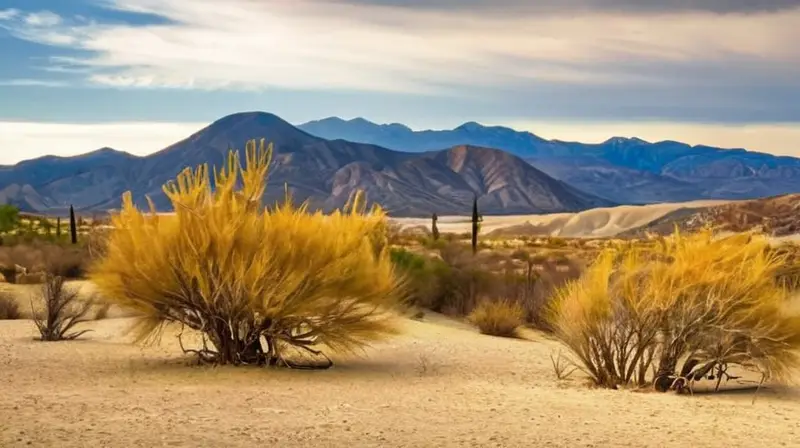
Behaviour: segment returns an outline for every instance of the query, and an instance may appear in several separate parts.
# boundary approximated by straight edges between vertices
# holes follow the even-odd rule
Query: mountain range
[[[543,139],[531,133],[470,122],[448,131],[414,131],[401,124],[379,125],[363,119],[347,120],[332,118],[306,123],[296,127],[271,113],[247,112],[226,116],[173,145],[142,158],[107,147],[74,157],[48,156],[25,161],[12,166],[0,166],[0,203],[11,203],[28,212],[62,213],[71,205],[83,211],[102,211],[119,207],[121,195],[130,190],[137,204],[144,206],[149,195],[161,211],[170,207],[160,187],[185,167],[206,163],[221,166],[230,147],[242,149],[248,139],[264,138],[276,146],[265,201],[270,204],[283,199],[285,186],[297,201],[308,201],[311,209],[327,211],[343,206],[354,190],[365,190],[369,201],[382,204],[392,216],[468,215],[474,196],[484,214],[536,214],[578,211],[621,204],[639,204],[707,199],[744,199],[800,192],[800,159],[776,156],[737,149],[730,150],[668,141],[651,143],[635,138],[613,138],[598,145]]]
[[[639,204],[662,202],[679,202],[701,199],[746,199],[800,192],[800,158],[782,157],[739,149],[724,149],[701,145],[694,146],[674,141],[648,142],[638,138],[615,137],[596,145],[545,139],[531,133],[498,126],[484,126],[474,122],[466,123],[452,130],[433,130],[415,131],[402,124],[376,124],[362,118],[349,120],[333,117],[301,124],[298,128],[327,139],[338,139],[373,144],[392,149],[413,152],[422,152],[464,144],[501,149],[522,158],[553,178],[616,203]]]
[[[223,117],[187,138],[151,155],[140,157],[108,148],[73,157],[48,156],[0,167],[0,202],[13,204],[25,211],[44,213],[63,213],[72,203],[78,210],[97,211],[118,208],[124,191],[131,191],[135,202],[142,207],[146,205],[145,197],[150,195],[159,210],[169,210],[169,204],[160,187],[185,167],[206,164],[221,166],[230,147],[242,149],[248,139],[263,138],[274,144],[274,155],[265,200],[268,204],[283,200],[286,186],[296,201],[308,201],[310,208],[326,211],[341,207],[356,189],[365,191],[370,202],[380,203],[394,216],[428,216],[432,213],[447,214],[465,214],[470,212],[473,198],[477,196],[480,209],[487,214],[521,214],[575,211],[614,204],[555,179],[520,158],[502,150],[459,144],[446,149],[413,153],[397,151],[370,144],[326,139],[312,135],[271,114],[260,112],[246,112]]]

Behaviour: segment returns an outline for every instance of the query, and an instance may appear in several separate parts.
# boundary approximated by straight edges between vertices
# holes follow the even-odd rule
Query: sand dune
[[[621,206],[606,208],[598,208],[575,213],[536,215],[495,216],[485,216],[481,231],[485,234],[496,232],[505,234],[554,236],[579,238],[580,237],[609,237],[645,225],[681,208],[692,208],[712,206],[730,202],[721,200],[705,200],[680,203],[668,203],[637,206]],[[452,233],[470,232],[470,218],[465,216],[441,216],[438,222],[438,227],[441,232]],[[391,218],[404,229],[419,226],[430,228],[432,220],[423,218]]]
[[[339,358],[333,370],[312,372],[243,368],[193,367],[181,356],[172,330],[165,333],[160,346],[141,349],[128,343],[122,332],[131,321],[127,319],[112,319],[94,322],[84,341],[45,343],[32,340],[35,332],[31,321],[0,321],[0,446],[71,447],[147,447],[166,446],[247,447],[266,444],[283,447],[533,447],[713,447],[794,446],[800,435],[800,393],[795,389],[767,388],[752,405],[752,393],[688,396],[588,389],[579,375],[561,383],[554,378],[548,357],[558,344],[532,332],[529,340],[509,340],[480,335],[463,323],[435,316],[422,321],[404,321],[406,334],[369,349],[364,358]]]

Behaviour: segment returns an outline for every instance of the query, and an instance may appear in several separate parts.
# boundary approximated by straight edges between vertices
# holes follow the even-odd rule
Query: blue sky
[[[402,122],[414,128],[450,128],[466,121],[508,125],[550,138],[596,142],[614,135],[637,136],[651,140],[670,139],[800,156],[800,0],[769,0],[758,2],[658,0],[492,0],[292,0],[0,0],[0,164],[51,153],[74,154],[108,146],[140,154],[156,151],[224,115],[243,110],[266,110],[295,123],[335,115],[347,118],[362,116],[375,122]]]

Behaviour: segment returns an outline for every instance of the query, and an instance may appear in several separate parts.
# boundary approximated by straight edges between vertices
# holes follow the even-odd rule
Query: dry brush
[[[349,352],[395,332],[393,309],[399,304],[401,287],[386,249],[386,218],[380,207],[367,208],[360,194],[355,196],[345,209],[326,215],[309,212],[306,205],[294,206],[288,196],[285,203],[265,209],[262,202],[272,151],[262,140],[259,147],[254,140],[247,143],[245,164],[242,168],[238,154],[232,151],[224,168],[211,174],[205,166],[186,170],[163,188],[176,212],[169,216],[158,215],[152,205],[149,213],[136,208],[129,193],[124,196],[122,211],[112,218],[116,230],[108,235],[105,248],[90,274],[106,300],[142,314],[138,327],[139,341],[157,335],[165,323],[175,322],[203,334],[203,347],[184,350],[198,354],[201,360],[223,364],[251,364],[299,367],[329,367],[332,363],[320,349]],[[320,359],[321,363],[298,363],[297,355]]]
[[[800,316],[788,310],[790,292],[780,278],[787,257],[770,248],[766,237],[744,234],[715,239],[710,229],[690,236],[679,235],[661,239],[655,249],[644,249],[629,245],[603,253],[581,279],[561,289],[551,308],[549,317],[557,335],[571,350],[579,366],[599,385],[612,388],[628,384],[652,384],[659,390],[691,388],[693,382],[704,378],[715,379],[718,388],[721,380],[731,378],[727,367],[735,365],[761,373],[762,378],[786,379],[790,371],[798,362],[797,350],[800,346]]]

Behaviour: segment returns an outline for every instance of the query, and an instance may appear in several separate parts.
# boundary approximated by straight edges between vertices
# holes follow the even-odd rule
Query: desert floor
[[[404,320],[405,334],[369,349],[363,358],[337,359],[337,366],[327,371],[293,371],[258,368],[198,367],[180,352],[174,332],[166,331],[160,345],[144,348],[130,344],[123,331],[133,322],[130,318],[112,318],[85,324],[94,331],[75,341],[46,343],[33,340],[36,331],[31,320],[0,321],[0,446],[85,447],[136,447],[181,446],[235,447],[267,442],[279,447],[447,447],[451,446],[544,447],[763,447],[800,446],[800,389],[771,386],[761,390],[753,404],[753,391],[696,396],[589,389],[579,374],[561,382],[554,377],[549,356],[559,345],[534,331],[522,335],[527,339],[504,339],[480,335],[467,325],[435,315],[427,315],[421,321]]]

